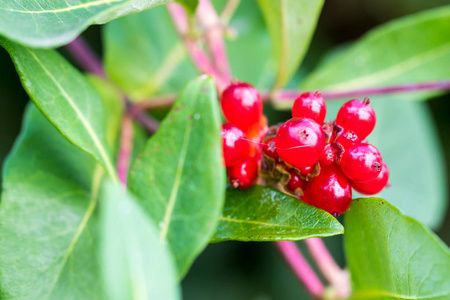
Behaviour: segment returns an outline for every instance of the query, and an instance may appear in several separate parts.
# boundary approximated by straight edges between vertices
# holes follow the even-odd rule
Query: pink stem
[[[167,6],[169,13],[178,32],[183,39],[187,50],[192,60],[200,72],[208,74],[215,78],[217,87],[220,93],[230,83],[220,75],[216,70],[213,64],[211,63],[201,47],[191,38],[188,35],[188,31],[189,29],[187,15],[184,9],[180,4],[174,3],[168,3]]]
[[[279,242],[275,242],[275,244],[289,266],[295,274],[300,282],[303,284],[312,297],[319,298],[323,295],[324,291],[324,287],[322,283],[308,263],[295,243],[291,241],[281,241]]]
[[[197,16],[205,29],[207,34],[206,37],[212,60],[216,67],[218,72],[226,79],[231,82],[231,74],[230,67],[225,44],[224,39],[222,26],[219,26],[221,21],[212,4],[210,0],[200,0],[197,10]]]
[[[133,144],[134,135],[133,124],[133,120],[131,114],[125,114],[122,119],[121,133],[120,140],[120,149],[117,161],[117,170],[119,179],[123,187],[126,188],[127,182],[128,171],[130,166]]]
[[[324,276],[327,280],[335,289],[337,293],[340,298],[347,298],[350,294],[350,285],[349,278],[347,272],[341,269],[337,264],[331,255],[321,238],[311,238],[304,240],[307,246],[312,257],[316,263],[319,269]]]
[[[322,92],[323,97],[327,99],[346,98],[358,97],[359,96],[380,95],[403,92],[407,92],[427,90],[450,90],[450,80],[443,81],[437,81],[417,83],[411,83],[388,86],[370,88],[358,89],[346,91],[339,92],[327,91]],[[280,90],[275,95],[275,102],[291,101],[300,95],[303,91],[293,90]],[[264,92],[264,98],[268,98],[269,94]]]

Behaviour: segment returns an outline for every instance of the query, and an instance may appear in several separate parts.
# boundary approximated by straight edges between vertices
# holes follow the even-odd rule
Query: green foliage
[[[103,165],[106,171],[113,179],[117,180],[112,160],[111,151],[106,142],[106,123],[104,110],[101,99],[96,91],[80,73],[55,51],[51,50],[41,50],[24,47],[1,39],[1,43],[9,52],[20,75],[23,86],[33,101],[39,109],[58,130],[72,143],[84,151],[90,154]]]
[[[381,26],[371,31],[350,47],[328,60],[316,70],[300,86],[305,89],[326,89],[337,91],[392,84],[409,83],[448,79],[450,75],[450,69],[443,67],[450,59],[450,44],[448,40],[448,33],[450,29],[450,6],[447,6],[402,18]],[[431,93],[416,92],[407,94],[407,99],[427,99]]]
[[[25,116],[24,129],[5,166],[0,216],[0,277],[0,299],[103,299],[99,269],[99,264],[95,250],[97,246],[97,213],[98,195],[103,173],[102,169],[90,156],[71,145],[39,112],[34,106],[30,106]]]
[[[323,211],[276,190],[267,187],[255,186],[245,190],[236,190],[231,188],[227,190],[226,199],[223,212],[219,219],[219,224],[216,232],[211,242],[220,242],[229,240],[248,241],[300,240],[312,237],[324,237],[338,234],[342,234],[344,230],[341,224],[333,217],[329,214]]]
[[[160,240],[167,242],[173,254],[180,278],[184,275],[195,258],[206,246],[215,230],[223,204],[225,184],[225,174],[222,160],[220,130],[220,118],[217,98],[213,80],[204,75],[191,82],[181,91],[171,111],[162,123],[156,134],[150,139],[145,148],[132,167],[129,179],[129,187],[158,226]]]
[[[84,1],[80,0],[70,1],[63,0],[41,1],[40,2],[32,1],[19,0],[17,1],[2,1],[0,4],[0,34],[10,39],[20,43],[35,47],[51,47],[60,46],[67,43],[73,39],[91,24],[98,23],[104,23],[128,14],[135,13],[159,5],[167,3],[169,0],[90,0]]]
[[[346,232],[345,239],[345,247],[354,290],[351,299],[448,299],[450,295],[450,251],[435,235],[421,224],[413,219],[402,215],[397,209],[381,198],[355,199],[350,210],[345,217]]]
[[[323,4],[323,0],[281,0],[277,1],[269,0],[258,0],[262,11],[266,20],[267,25],[272,41],[276,58],[278,62],[278,73],[274,88],[281,88],[286,84],[298,68],[306,52],[315,29],[318,18]]]
[[[101,249],[100,253],[102,270],[105,281],[105,290],[111,300],[134,299],[180,299],[179,290],[176,283],[175,270],[168,249],[160,243],[157,230],[147,215],[131,196],[127,195],[112,183],[108,183],[102,191],[102,207],[100,219],[101,237]]]

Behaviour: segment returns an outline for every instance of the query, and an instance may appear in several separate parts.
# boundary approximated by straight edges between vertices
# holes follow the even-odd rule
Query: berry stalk
[[[134,131],[133,126],[133,120],[131,115],[126,113],[122,118],[121,129],[120,144],[120,148],[117,160],[117,168],[118,176],[124,190],[126,189],[128,171],[130,167],[132,151],[133,147]]]
[[[286,262],[295,274],[297,278],[305,287],[308,292],[313,298],[320,299],[325,291],[324,286],[301,252],[298,248],[295,242],[289,241],[281,241],[279,242],[275,242],[275,245],[278,249]]]

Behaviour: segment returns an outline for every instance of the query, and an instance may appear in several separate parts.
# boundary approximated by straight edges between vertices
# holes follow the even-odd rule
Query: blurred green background
[[[183,282],[183,294],[185,299],[299,299],[307,298],[302,289],[284,264],[271,243],[250,243],[229,242],[225,243],[210,245],[197,260]],[[298,83],[311,70],[315,68],[328,51],[334,47],[354,41],[367,31],[390,20],[410,14],[450,3],[443,0],[416,1],[406,0],[368,0],[364,1],[352,0],[342,0],[338,1],[326,1],[310,48],[301,69],[296,75],[293,81]],[[0,48],[0,165],[2,164],[19,133],[24,108],[28,98],[21,85],[7,52]],[[450,110],[450,95],[445,95],[426,102],[431,110],[446,160],[442,162],[450,175],[450,119],[447,114]],[[254,0],[243,0],[237,13],[244,15],[256,15],[256,26],[264,27],[264,22]],[[102,26],[91,26],[84,35],[98,53],[102,53]],[[344,267],[345,264],[342,248],[342,237],[333,237],[325,240],[338,262]],[[450,215],[447,210],[444,223],[436,232],[446,244],[450,246]],[[267,106],[265,112],[272,123],[285,120],[290,116],[290,112],[278,112]],[[240,49],[231,48],[229,55],[238,59]],[[421,165],[417,165],[417,172],[420,172]],[[240,26],[232,21],[231,26]],[[303,243],[299,242],[299,247],[304,248]],[[261,83],[271,82],[269,78]]]

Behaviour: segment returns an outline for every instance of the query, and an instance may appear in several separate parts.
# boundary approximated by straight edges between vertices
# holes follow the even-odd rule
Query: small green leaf
[[[5,47],[11,56],[22,81],[24,88],[38,108],[61,133],[72,143],[84,151],[90,154],[103,165],[107,173],[116,181],[116,177],[110,149],[107,144],[106,137],[106,126],[105,113],[101,98],[85,77],[56,52],[52,50],[40,50],[25,47],[0,39],[0,43]]]
[[[101,237],[100,252],[105,290],[111,300],[133,299],[180,299],[180,292],[176,281],[174,265],[168,249],[160,243],[157,230],[147,215],[130,195],[126,195],[114,184],[108,183],[102,191],[102,208],[100,218]]]
[[[37,1],[16,0],[18,1],[4,1],[0,2],[0,34],[10,39],[20,43],[34,47],[53,47],[60,46],[72,40],[91,24],[98,23],[105,23],[119,17],[134,13],[159,5],[167,3],[168,0],[77,0],[68,1],[66,0]]]
[[[177,0],[175,1],[183,5],[187,11],[191,14],[193,14],[198,6],[199,0]]]
[[[220,134],[220,117],[215,88],[211,78],[203,76],[189,83],[180,94],[171,111],[162,123],[158,131],[149,141],[144,150],[133,165],[129,178],[130,189],[138,198],[140,202],[158,226],[160,230],[160,240],[167,240],[169,246],[175,259],[180,278],[184,275],[195,258],[206,246],[215,230],[223,204],[225,181]]]
[[[438,237],[420,223],[413,219],[405,216],[397,209],[381,198],[370,198],[368,199],[356,199],[345,216],[345,224],[346,228],[345,241],[346,254],[351,274],[353,289],[352,299],[450,299],[450,251]]]
[[[132,99],[144,99],[156,93],[171,93],[178,92],[193,76],[198,75],[187,55],[183,43],[175,29],[165,7],[159,7],[151,10],[116,20],[106,25],[103,36],[105,41],[105,65],[108,73],[127,93]]]
[[[101,284],[98,258],[96,254],[97,240],[97,226],[96,209],[98,201],[98,194],[103,176],[103,169],[92,157],[70,144],[41,114],[34,106],[30,104],[25,115],[24,128],[4,167],[3,173],[2,198],[0,208],[0,299],[63,299],[68,297],[72,299],[104,299]]]
[[[347,49],[337,54],[333,58],[328,60],[310,75],[302,85],[302,88],[309,89],[325,88],[334,91],[338,91],[404,83],[409,83],[448,79],[450,75],[450,69],[442,67],[450,60],[450,43],[448,37],[450,29],[450,5],[402,18],[383,25],[367,33],[364,37]],[[422,93],[415,92],[405,95],[409,99],[426,99],[425,95],[429,96],[430,92]]]
[[[228,189],[226,195],[226,199],[223,212],[221,216],[217,230],[211,241],[212,242],[219,242],[231,240],[246,241],[261,241],[300,240],[313,237],[325,237],[344,233],[344,227],[332,216],[324,211],[309,205],[295,198],[268,187],[255,186],[248,189],[242,190]]]
[[[305,55],[314,32],[323,4],[323,0],[257,0],[260,6],[266,21],[272,41],[275,52],[275,56],[278,61],[278,74],[274,88],[280,88],[285,85],[296,71],[302,60]]]

